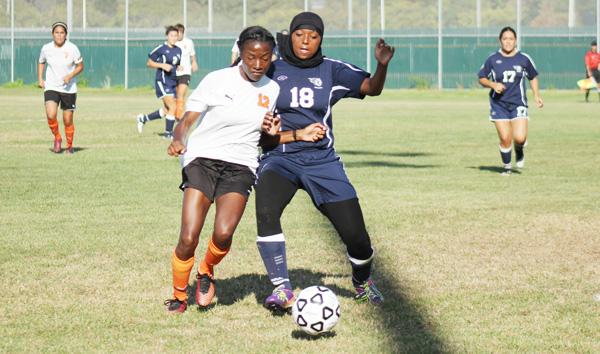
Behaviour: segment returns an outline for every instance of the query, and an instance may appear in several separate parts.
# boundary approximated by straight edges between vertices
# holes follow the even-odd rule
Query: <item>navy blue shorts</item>
[[[168,81],[164,83],[160,81],[155,81],[155,87],[156,97],[160,99],[164,97],[165,96],[171,96],[175,97],[176,95],[176,91],[177,81]]]
[[[506,120],[521,119],[528,119],[528,111],[527,106],[523,105],[519,105],[508,103],[500,102],[490,99],[490,115],[489,117],[490,121]]]
[[[309,154],[299,158],[294,158],[278,155],[270,155],[260,161],[257,173],[260,180],[260,174],[270,171],[274,172],[288,179],[298,187],[305,190],[311,198],[314,204],[318,207],[322,204],[347,200],[357,198],[356,191],[350,182],[344,169],[343,164],[337,156],[327,159],[312,159]]]

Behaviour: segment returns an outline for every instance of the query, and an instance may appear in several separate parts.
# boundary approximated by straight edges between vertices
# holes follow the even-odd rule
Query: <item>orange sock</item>
[[[204,274],[208,274],[213,277],[213,267],[219,263],[227,254],[229,252],[230,248],[223,250],[216,246],[211,238],[208,243],[208,247],[204,258],[199,267],[199,273]]]
[[[67,126],[65,126],[65,133],[67,140],[67,146],[68,148],[72,147],[73,143],[74,132],[75,130],[74,124]]]
[[[176,107],[175,116],[177,120],[180,120],[182,117],[184,113],[184,99],[180,98],[177,98],[176,101]]]
[[[59,124],[57,119],[48,119],[47,122],[50,129],[55,138],[55,140],[60,140],[61,138],[60,132],[59,129]]]
[[[173,253],[171,261],[173,277],[174,297],[181,301],[187,301],[187,292],[186,292],[188,284],[189,276],[194,264],[195,258],[193,257],[187,260],[183,261],[178,258],[174,251]]]

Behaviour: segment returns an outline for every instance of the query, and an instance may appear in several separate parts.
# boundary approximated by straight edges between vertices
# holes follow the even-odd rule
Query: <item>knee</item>
[[[225,226],[223,227],[219,227],[214,230],[212,238],[213,242],[218,248],[223,250],[227,249],[231,246],[234,230],[234,228]]]
[[[198,235],[192,232],[188,229],[183,228],[181,232],[177,248],[180,254],[189,255],[193,255],[196,248],[198,244]]]

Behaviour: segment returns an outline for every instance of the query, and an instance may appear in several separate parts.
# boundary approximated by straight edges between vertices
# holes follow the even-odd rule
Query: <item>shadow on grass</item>
[[[428,168],[436,168],[440,165],[422,165],[399,163],[383,161],[359,161],[357,162],[344,162],[344,166],[350,168],[374,167],[380,167],[403,168],[413,168],[417,169]]]
[[[504,173],[504,168],[500,166],[471,166],[467,168],[473,169],[477,169],[481,171],[485,171],[490,172],[501,174],[503,171]],[[518,170],[512,170],[513,175],[514,174],[519,174],[522,173]]]
[[[252,274],[244,274],[236,277],[223,279],[215,278],[215,284],[218,300],[218,305],[227,306],[231,305],[249,295],[254,295],[256,303],[262,304],[265,298],[271,293],[272,289],[270,281],[266,275]],[[316,285],[323,285],[329,288],[338,296],[352,298],[355,294],[345,288],[341,288],[334,284],[324,282],[323,278],[342,275],[319,273],[304,269],[291,269],[288,274],[293,281],[293,285],[302,289],[309,286]],[[188,303],[195,303],[195,294],[198,281],[194,281],[192,285],[188,287]]]
[[[429,153],[413,152],[379,152],[363,150],[335,150],[340,155],[371,156],[375,156],[398,157],[414,157],[429,156],[434,155]]]
[[[318,335],[310,335],[306,333],[301,330],[293,330],[291,334],[291,337],[295,339],[312,341],[326,339],[332,338],[336,337],[337,334],[334,330],[329,332],[322,333]]]
[[[76,153],[87,149],[88,148],[80,147],[73,147],[73,153]],[[56,153],[59,154],[64,154],[66,149],[64,148],[62,148],[60,153]],[[48,150],[53,153],[55,153],[54,152],[53,148],[49,148]]]

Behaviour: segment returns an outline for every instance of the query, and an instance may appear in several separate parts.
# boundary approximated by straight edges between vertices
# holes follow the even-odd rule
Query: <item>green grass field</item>
[[[41,91],[30,88],[0,89],[0,286],[3,298],[0,307],[0,352],[252,352],[256,353],[527,352],[600,352],[600,302],[593,297],[600,292],[600,103],[583,104],[583,95],[577,92],[543,92],[546,108],[532,108],[526,170],[505,178],[498,173],[500,164],[496,131],[489,122],[485,91],[388,91],[376,98],[342,101],[334,111],[337,149],[358,192],[376,253],[375,277],[387,298],[382,308],[353,304],[349,265],[340,241],[331,226],[315,209],[301,190],[283,215],[291,277],[297,289],[322,283],[335,291],[342,305],[342,318],[331,336],[311,340],[297,329],[290,316],[272,317],[260,304],[271,289],[255,245],[256,233],[253,196],[234,238],[233,250],[216,269],[218,304],[207,312],[198,312],[194,306],[181,316],[166,315],[162,302],[171,295],[170,255],[178,239],[182,193],[178,190],[180,168],[177,160],[166,155],[167,142],[156,135],[165,127],[163,121],[150,123],[141,137],[135,132],[134,115],[159,107],[150,89],[125,91],[80,90],[76,119],[75,155],[51,154],[52,138],[44,117]],[[202,257],[212,223],[208,221],[196,254]]]

